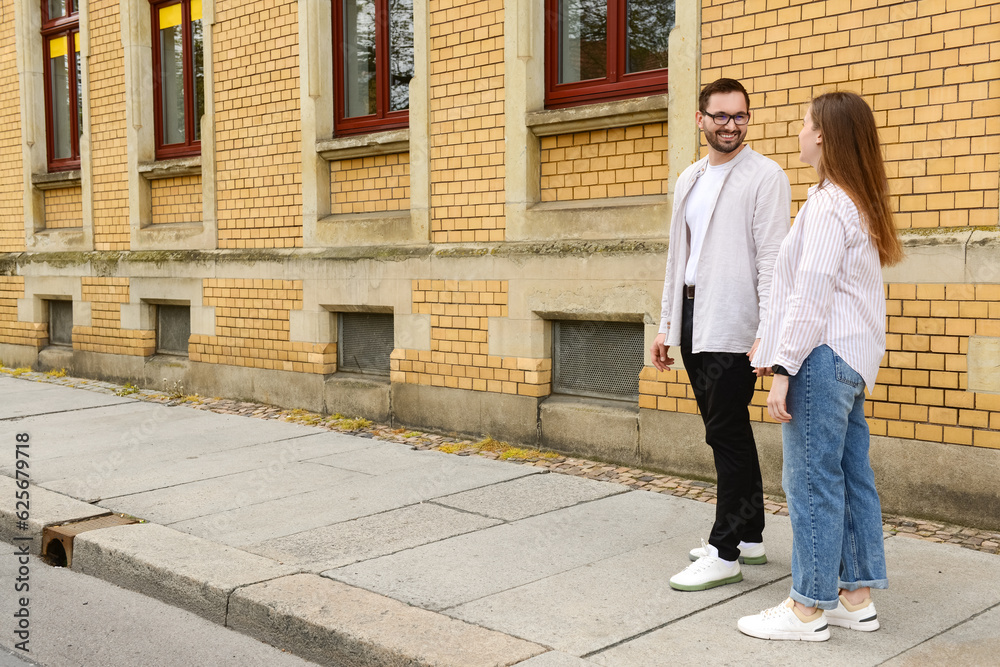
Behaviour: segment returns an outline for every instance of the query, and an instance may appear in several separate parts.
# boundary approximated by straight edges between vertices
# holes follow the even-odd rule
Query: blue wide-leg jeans
[[[783,424],[783,483],[793,530],[792,581],[791,598],[806,606],[832,610],[838,606],[838,589],[887,588],[881,508],[869,459],[869,430],[864,416],[865,384],[862,377],[825,344],[812,351],[796,375],[790,377],[786,405],[792,421]]]

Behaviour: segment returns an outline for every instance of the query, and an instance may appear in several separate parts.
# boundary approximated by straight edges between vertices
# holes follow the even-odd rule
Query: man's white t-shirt
[[[685,271],[685,285],[696,285],[697,267],[707,228],[726,177],[733,164],[731,160],[723,164],[714,166],[707,165],[705,171],[696,181],[687,197],[685,211],[685,218],[690,234],[689,255]]]

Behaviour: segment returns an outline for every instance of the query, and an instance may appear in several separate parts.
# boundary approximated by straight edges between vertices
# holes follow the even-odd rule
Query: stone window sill
[[[320,156],[329,161],[335,161],[360,157],[400,153],[409,151],[409,128],[322,140],[317,142],[316,149]]]
[[[81,169],[65,171],[37,174],[32,174],[32,185],[40,190],[48,190],[82,186]]]
[[[536,136],[548,136],[587,131],[624,127],[653,122],[664,122],[668,120],[668,96],[663,94],[653,96],[600,103],[572,108],[536,111],[527,113],[525,120],[526,124]]]
[[[201,156],[196,156],[141,163],[137,166],[141,176],[148,180],[154,180],[187,176],[201,175]]]

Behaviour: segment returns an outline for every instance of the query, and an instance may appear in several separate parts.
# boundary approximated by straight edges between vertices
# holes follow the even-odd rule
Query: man
[[[675,361],[668,356],[669,347],[678,345],[706,428],[706,441],[713,451],[718,483],[716,517],[707,544],[690,552],[691,564],[669,581],[677,590],[702,590],[743,580],[739,563],[760,564],[767,562],[762,535],[764,524],[763,492],[759,462],[748,410],[757,376],[770,372],[750,367],[749,359],[758,344],[766,315],[772,275],[778,249],[789,228],[791,191],[788,179],[779,165],[743,144],[750,118],[749,95],[737,80],[722,78],[706,86],[700,94],[696,121],[708,144],[708,155],[682,172],[676,183],[659,334],[650,349],[653,366],[666,371]]]

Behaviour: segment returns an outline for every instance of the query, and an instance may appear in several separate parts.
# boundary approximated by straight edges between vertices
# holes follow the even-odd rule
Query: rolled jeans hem
[[[797,592],[792,587],[790,595],[791,599],[802,604],[807,607],[814,607],[825,610],[837,609],[839,602],[839,598],[832,601],[822,601],[802,595]]]
[[[843,590],[852,591],[867,587],[877,589],[888,589],[888,579],[877,579],[875,580],[847,582],[838,579],[838,588]]]

